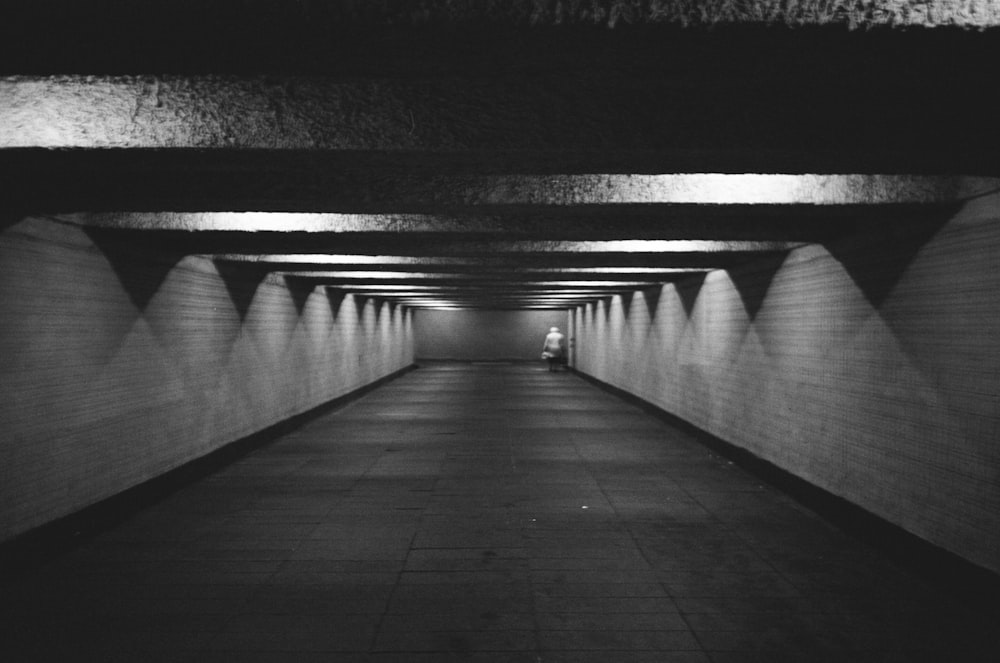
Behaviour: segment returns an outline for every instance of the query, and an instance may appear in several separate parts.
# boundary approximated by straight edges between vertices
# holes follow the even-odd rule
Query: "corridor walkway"
[[[999,642],[992,623],[916,580],[789,499],[672,428],[570,373],[548,373],[542,365],[427,365],[187,486],[1,590],[2,661],[369,661],[373,662],[522,661],[526,662],[953,661],[993,660]]]

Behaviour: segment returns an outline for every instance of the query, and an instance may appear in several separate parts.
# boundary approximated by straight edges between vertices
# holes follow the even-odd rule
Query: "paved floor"
[[[423,367],[187,487],[2,590],[0,660],[113,661],[601,661],[992,661],[1000,643],[994,624],[913,578],[787,498],[665,424],[568,373],[547,373],[543,366],[454,364]]]

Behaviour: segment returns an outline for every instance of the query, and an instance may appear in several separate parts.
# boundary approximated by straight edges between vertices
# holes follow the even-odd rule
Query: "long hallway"
[[[674,428],[569,373],[552,373],[530,364],[439,364],[424,366],[177,491],[40,568],[26,572],[0,592],[5,631],[0,656],[5,661],[568,661],[990,661],[1000,643],[989,620],[902,571],[880,555]]]

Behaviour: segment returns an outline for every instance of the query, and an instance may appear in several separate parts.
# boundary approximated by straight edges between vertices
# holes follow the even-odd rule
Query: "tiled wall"
[[[0,541],[103,499],[257,431],[364,386],[413,363],[412,313],[385,303],[333,294],[195,256],[169,255],[148,247],[117,244],[104,237],[47,218],[8,219],[0,229],[0,536]]]
[[[739,270],[711,272],[704,278],[574,311],[578,370],[636,395],[697,426],[977,564],[1000,572],[1000,223],[1000,196],[976,199],[924,231],[874,231],[822,245],[810,245]]]

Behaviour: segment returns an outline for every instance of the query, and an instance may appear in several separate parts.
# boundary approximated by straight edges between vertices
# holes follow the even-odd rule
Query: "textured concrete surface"
[[[4,660],[201,661],[713,661],[987,661],[1000,645],[994,623],[889,564],[884,558],[660,421],[567,373],[549,374],[542,365],[453,365],[426,366],[178,491],[39,569],[22,572],[0,590],[0,616],[5,626],[0,655]]]
[[[172,252],[164,247],[111,242],[46,218],[15,216],[16,223],[0,229],[0,412],[0,541],[99,501],[221,447],[371,383],[412,364],[412,315],[387,303],[288,282],[255,269]]]
[[[907,235],[875,232],[748,263],[745,267],[711,272],[703,280],[679,282],[592,306],[576,315],[578,369],[633,394],[729,442],[981,566],[1000,573],[1000,463],[996,442],[1000,416],[996,384],[1000,363],[996,334],[996,294],[1000,281],[993,266],[1000,251],[1000,196],[994,194],[968,204],[941,227]]]
[[[267,24],[268,19],[280,28],[300,22],[313,22],[362,28],[366,26],[440,27],[465,28],[485,25],[567,29],[578,26],[612,29],[630,25],[722,26],[735,24],[805,26],[830,25],[860,28],[886,27],[890,28],[956,26],[979,29],[1000,24],[1000,9],[990,0],[777,0],[698,0],[506,0],[502,2],[484,2],[480,0],[423,0],[418,3],[377,0],[362,2],[297,2],[290,6],[280,0],[215,0],[196,5],[202,12],[196,16],[212,24],[227,19],[233,22]],[[147,11],[149,20],[171,24],[194,18],[192,3],[151,0]],[[43,0],[36,3],[45,9],[61,6],[66,0]],[[120,3],[121,23],[132,17],[127,4]],[[104,2],[104,6],[115,7],[115,3]]]

